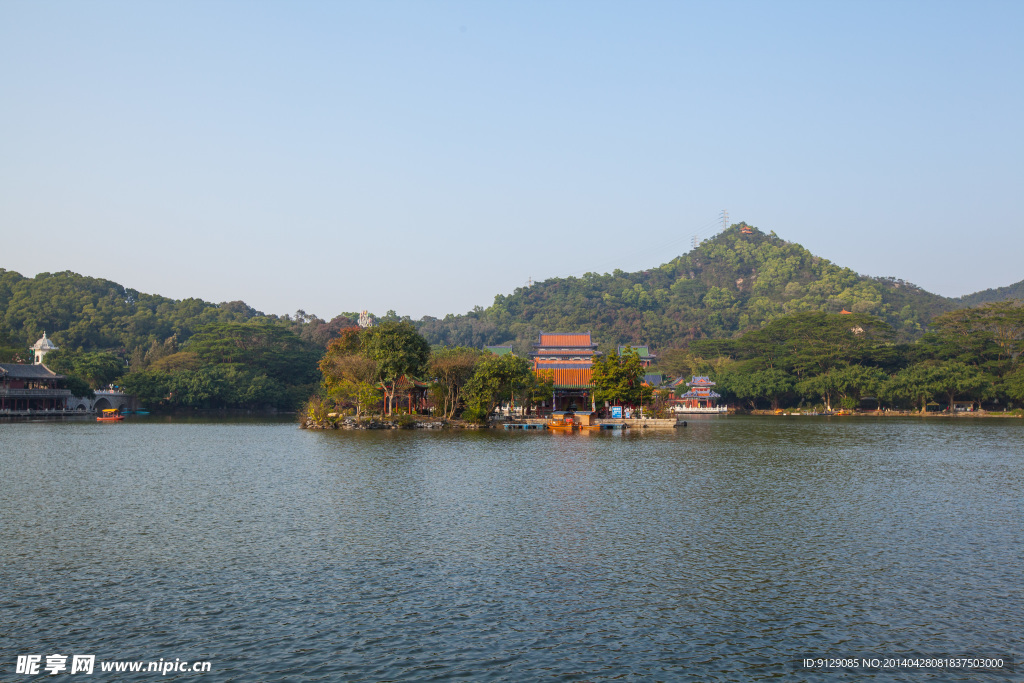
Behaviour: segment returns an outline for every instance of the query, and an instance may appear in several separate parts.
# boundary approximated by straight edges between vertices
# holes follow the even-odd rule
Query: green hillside
[[[1013,300],[1024,300],[1024,280],[1005,287],[984,290],[973,294],[963,296],[956,300],[961,306],[978,306],[986,303]]]
[[[497,295],[492,306],[462,315],[420,321],[420,331],[434,344],[478,346],[512,341],[524,352],[540,331],[591,330],[600,344],[648,343],[660,348],[679,346],[696,338],[733,338],[789,313],[805,311],[850,312],[876,315],[891,324],[900,339],[916,339],[934,316],[963,305],[897,279],[865,277],[814,255],[802,246],[739,223],[703,243],[699,247],[656,268],[640,272],[587,273],[581,277],[553,278],[507,296]]]
[[[45,332],[61,347],[86,351],[111,350],[127,357],[146,353],[152,347],[173,340],[175,344],[182,344],[204,327],[217,323],[272,322],[288,328],[306,342],[323,347],[343,328],[354,323],[342,315],[329,323],[299,311],[295,317],[267,315],[239,301],[216,304],[194,298],[179,300],[139,292],[108,280],[83,276],[72,272],[42,273],[32,278],[0,268],[0,333],[10,345],[28,346]]]
[[[61,346],[91,350],[147,346],[153,341],[161,342],[175,335],[183,342],[200,326],[216,322],[241,322],[262,315],[239,301],[219,306],[198,299],[174,300],[156,295],[143,294],[108,280],[82,276],[71,272],[43,273],[29,279],[15,272],[0,269],[0,318],[4,327],[13,338],[30,343],[46,332]]]
[[[590,330],[606,349],[618,343],[646,343],[658,348],[679,347],[694,339],[735,338],[790,313],[812,311],[865,313],[879,317],[892,326],[899,340],[917,339],[936,315],[965,306],[1024,296],[1024,283],[949,300],[897,279],[866,277],[816,256],[802,246],[739,223],[657,268],[638,272],[588,273],[580,277],[555,278],[496,297],[492,306],[441,319],[426,317],[416,322],[421,333],[434,345],[478,347],[511,342],[522,352],[528,351],[539,330],[556,331]],[[39,274],[32,279],[0,268],[0,346],[23,348],[46,332],[62,347],[87,351],[112,350],[135,367],[146,367],[170,347],[185,344],[191,336],[208,325],[261,321],[283,326],[305,341],[321,348],[345,326],[353,325],[351,313],[327,322],[299,311],[294,317],[265,315],[240,301],[216,304],[197,299],[176,300],[135,291],[113,282],[68,272]]]
[[[177,300],[141,293],[108,280],[86,277],[71,272],[43,273],[29,279],[12,271],[0,270],[0,362],[26,362],[31,358],[27,347],[45,332],[61,348],[46,355],[46,364],[66,378],[68,388],[83,393],[117,382],[151,407],[184,408],[294,408],[319,385],[317,363],[328,341],[354,323],[344,315],[327,322],[299,311],[293,316],[267,316],[241,302],[212,303],[196,299]]]

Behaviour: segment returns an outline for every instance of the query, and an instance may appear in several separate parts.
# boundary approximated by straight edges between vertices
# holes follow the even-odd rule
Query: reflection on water
[[[77,423],[0,424],[0,533],[3,672],[12,673],[16,654],[85,653],[103,659],[211,659],[215,680],[370,680],[421,679],[526,680],[551,676],[577,681],[618,678],[747,680],[793,674],[792,660],[806,655],[1005,654],[1022,651],[1022,523],[1024,432],[1016,420],[864,420],[711,418],[672,432],[581,435],[491,432],[304,432],[289,423],[259,421],[199,423],[135,420],[116,425]]]

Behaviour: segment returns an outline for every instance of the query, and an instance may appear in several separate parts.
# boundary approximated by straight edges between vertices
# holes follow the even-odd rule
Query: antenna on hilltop
[[[723,231],[727,229],[729,224],[729,218],[727,210],[723,209],[721,212],[722,229]]]
[[[532,277],[531,275],[528,279],[527,288],[532,287],[533,283]]]
[[[691,250],[695,250],[697,247],[698,241],[697,235],[693,235],[691,239]]]

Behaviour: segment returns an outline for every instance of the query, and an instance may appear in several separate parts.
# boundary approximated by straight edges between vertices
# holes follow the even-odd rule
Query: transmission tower
[[[697,235],[693,235],[691,239],[691,250],[695,250],[697,247],[698,241]]]
[[[727,210],[723,209],[721,212],[722,229],[723,231],[727,229],[729,225],[729,219]]]

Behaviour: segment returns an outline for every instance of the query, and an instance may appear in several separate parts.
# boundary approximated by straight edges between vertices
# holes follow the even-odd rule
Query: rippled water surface
[[[1024,424],[1019,420],[941,420],[782,418],[711,418],[672,432],[580,435],[489,432],[307,432],[287,422],[0,423],[0,677],[10,680],[16,654],[94,653],[98,660],[210,660],[213,673],[166,675],[163,680],[686,680],[751,680],[774,677],[814,678],[791,664],[802,656],[1017,654],[1024,652]],[[978,675],[911,673],[905,680],[979,680]],[[130,675],[95,672],[94,678],[130,680]]]

